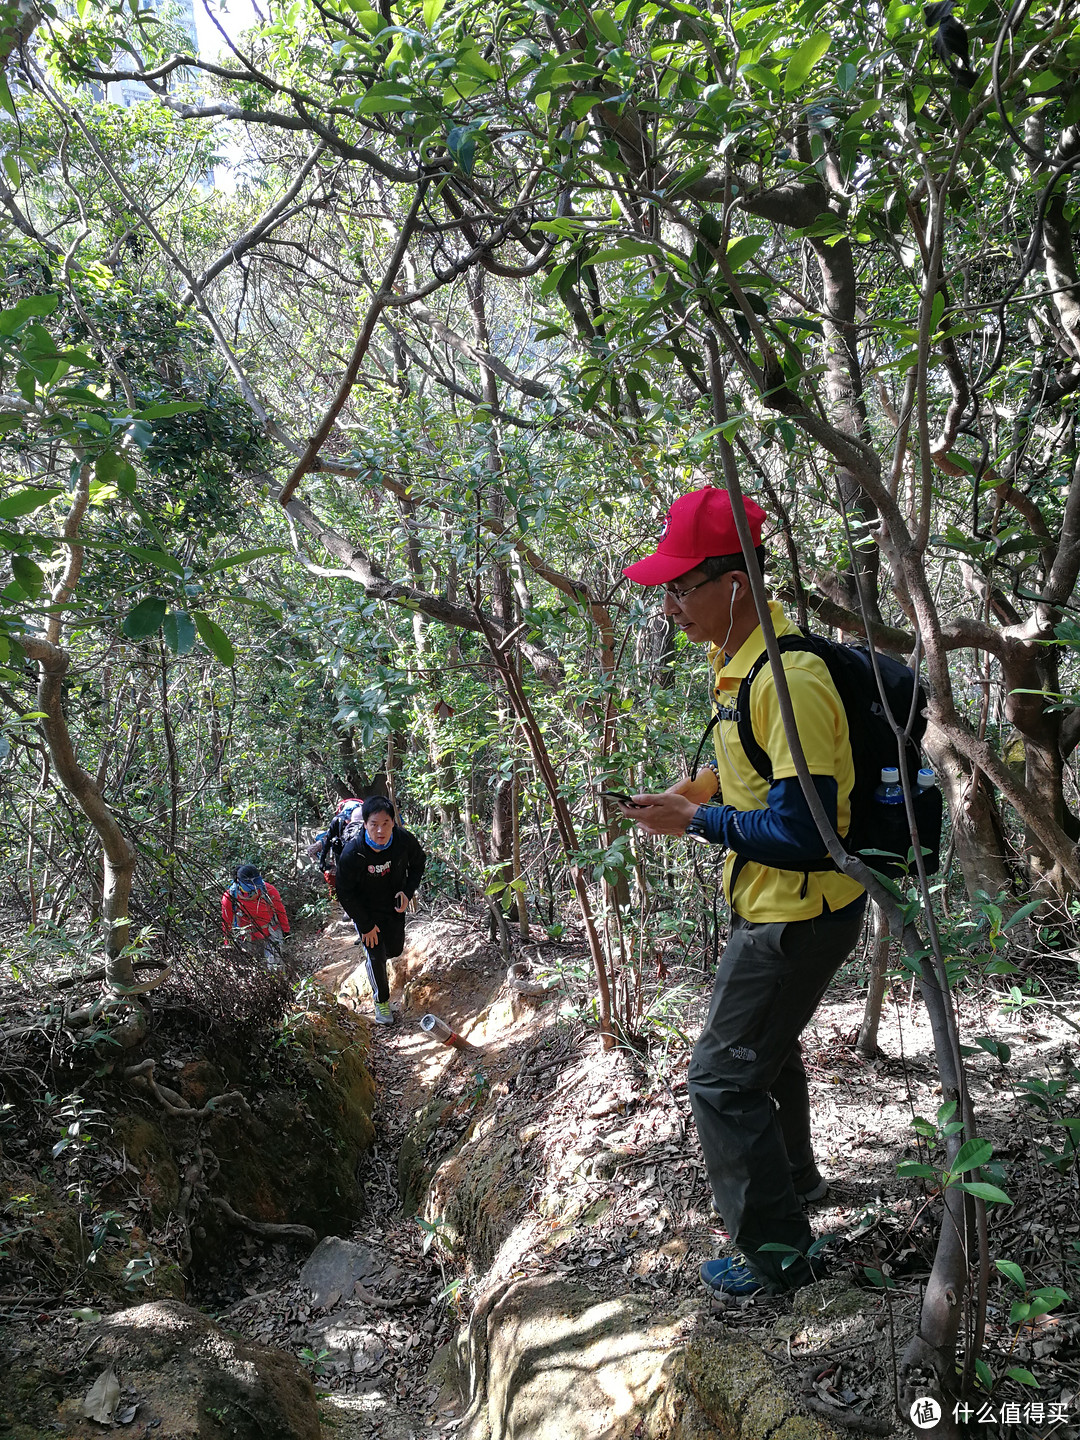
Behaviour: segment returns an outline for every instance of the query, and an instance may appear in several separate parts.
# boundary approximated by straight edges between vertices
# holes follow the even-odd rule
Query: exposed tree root
[[[259,1237],[277,1240],[294,1240],[314,1245],[317,1237],[313,1229],[305,1225],[263,1222],[256,1221],[238,1212],[222,1197],[210,1197],[210,1203],[217,1209],[233,1224]]]
[[[190,1106],[179,1093],[159,1083],[155,1077],[156,1061],[151,1058],[125,1068],[123,1077],[146,1087],[167,1113],[190,1119],[200,1119],[207,1118],[226,1108],[235,1108],[246,1114],[249,1110],[246,1098],[238,1091],[230,1091],[218,1096],[211,1097],[204,1106],[198,1108]]]
[[[132,970],[138,972],[152,969],[162,972],[146,984],[124,989],[122,993],[126,995],[141,994],[155,988],[163,982],[170,972],[170,967],[160,960],[149,958],[133,961]],[[100,982],[106,978],[106,967],[100,967],[84,974],[77,974],[64,977],[54,982],[55,989],[71,988],[79,984]]]
[[[884,1436],[892,1434],[894,1427],[891,1422],[843,1410],[820,1399],[814,1390],[814,1381],[822,1367],[819,1361],[802,1373],[800,1389],[803,1404],[813,1412],[829,1419],[833,1424],[862,1434]]]

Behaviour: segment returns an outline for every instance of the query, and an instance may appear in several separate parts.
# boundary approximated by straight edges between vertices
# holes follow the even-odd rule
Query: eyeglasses
[[[708,583],[712,583],[717,577],[711,577],[683,589],[677,589],[669,587],[665,587],[663,591],[663,596],[672,598],[677,604],[681,606],[686,597],[694,591]]]

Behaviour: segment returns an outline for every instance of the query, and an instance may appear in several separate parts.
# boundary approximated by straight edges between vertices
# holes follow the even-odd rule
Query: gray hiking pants
[[[819,1180],[811,1145],[809,1096],[798,1036],[811,1019],[829,983],[856,944],[863,926],[863,899],[834,914],[793,922],[753,923],[734,916],[730,937],[719,961],[708,1018],[693,1053],[687,1079],[691,1103],[716,1205],[752,1272],[771,1290],[794,1289],[814,1278],[803,1259],[783,1268],[784,1253],[760,1251],[760,1245],[775,1241],[805,1252],[813,1237],[795,1190],[810,1191]]]

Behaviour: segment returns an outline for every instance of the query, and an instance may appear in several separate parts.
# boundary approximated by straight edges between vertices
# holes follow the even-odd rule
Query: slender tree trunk
[[[856,315],[857,290],[854,261],[849,241],[845,238],[830,246],[821,240],[811,240],[821,275],[825,317],[825,389],[831,421],[840,432],[855,439],[866,434],[867,426],[862,374],[857,344]],[[872,537],[858,541],[851,552],[852,569],[844,579],[850,607],[858,612],[860,591],[872,621],[882,623],[878,600],[880,552]],[[878,521],[876,508],[860,487],[858,479],[846,466],[837,466],[837,480],[845,510],[857,513],[869,527]]]
[[[179,786],[179,762],[169,703],[169,681],[167,659],[164,641],[160,641],[160,671],[162,723],[166,745],[170,793],[170,813],[167,852],[170,862],[169,892],[172,892],[172,861],[175,856],[178,826]]]
[[[558,777],[547,750],[543,735],[515,670],[500,650],[494,637],[485,626],[485,634],[490,652],[524,732],[537,768],[552,803],[558,834],[569,869],[594,968],[597,985],[597,1009],[603,1049],[613,1049],[616,1038],[613,1023],[611,986],[607,962],[596,927],[585,877],[576,858],[579,847],[571,813],[561,792]]]
[[[38,665],[37,703],[52,762],[61,782],[92,825],[102,847],[101,915],[105,933],[106,966],[105,991],[114,999],[132,995],[137,990],[131,958],[126,951],[130,934],[129,906],[136,855],[94,780],[78,762],[63,706],[63,684],[71,659],[60,645],[63,607],[70,601],[81,573],[84,551],[77,537],[89,500],[90,466],[81,465],[72,502],[64,523],[63,539],[68,548],[68,562],[53,589],[46,638],[33,634],[20,635],[19,641],[29,658]],[[135,1008],[124,1022],[114,1025],[111,1036],[122,1045],[136,1044],[145,1033],[146,1021],[141,1009]]]
[[[1047,674],[1048,666],[1035,645],[1024,646],[1016,645],[1002,656],[1002,681],[1006,696],[1006,715],[1023,737],[1025,762],[1024,783],[1026,793],[1038,801],[1040,810],[1056,824],[1066,829],[1067,808],[1064,796],[1064,770],[1060,748],[1061,713],[1051,713],[1043,692],[1057,690],[1057,675]],[[1066,893],[1073,887],[1056,858],[1043,843],[1040,836],[1029,825],[1025,830],[1025,856],[1032,888],[1047,897]]]
[[[521,859],[521,769],[516,763],[513,775],[512,810],[513,838],[512,846],[513,876],[516,885],[515,896],[520,937],[524,943],[530,940],[530,928]]]
[[[994,792],[982,772],[974,768],[932,723],[924,739],[925,748],[942,784],[950,817],[955,858],[960,866],[968,896],[973,898],[978,890],[993,895],[1012,890],[1013,878],[1008,861],[1008,849]]]
[[[63,708],[63,680],[70,663],[66,651],[34,636],[19,636],[22,647],[39,668],[38,705],[52,761],[59,778],[89,820],[103,847],[102,919],[105,931],[107,986],[121,995],[136,985],[130,957],[124,953],[130,937],[129,903],[136,855],[91,776],[78,763]]]
[[[878,1053],[878,1034],[886,985],[890,945],[890,937],[887,918],[879,905],[872,902],[873,930],[868,988],[863,1017],[856,1043],[857,1050],[867,1058],[874,1058]]]
[[[27,842],[26,863],[30,918],[31,924],[36,926],[38,905],[33,868],[33,839],[35,828],[36,795],[31,795],[27,828]]]

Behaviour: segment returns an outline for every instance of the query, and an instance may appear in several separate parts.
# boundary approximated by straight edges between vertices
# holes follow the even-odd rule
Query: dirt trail
[[[365,1157],[364,1211],[347,1239],[376,1251],[386,1262],[386,1272],[364,1292],[319,1311],[299,1279],[299,1268],[231,1308],[225,1322],[249,1336],[305,1356],[315,1373],[328,1432],[344,1440],[407,1440],[455,1431],[458,1411],[425,1376],[434,1355],[461,1323],[456,1306],[440,1294],[453,1277],[436,1259],[440,1247],[402,1204],[399,1173],[402,1148],[417,1114],[437,1091],[448,1096],[446,1122],[431,1135],[436,1151],[451,1144],[470,1121],[470,1097],[481,1098],[527,1044],[536,1026],[527,1006],[517,1017],[504,991],[505,972],[499,950],[480,937],[472,923],[420,916],[409,924],[403,956],[389,968],[394,1027],[371,1026],[371,1067],[376,1083],[375,1144]],[[351,925],[339,920],[308,944],[307,964],[328,993],[361,1016],[371,1016],[371,996]],[[468,1055],[436,1042],[419,1027],[420,1017],[432,1010],[479,1049]]]

